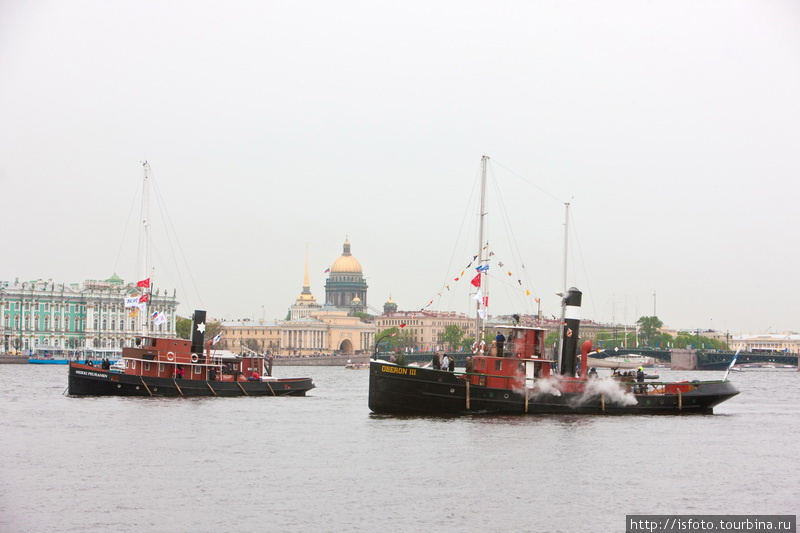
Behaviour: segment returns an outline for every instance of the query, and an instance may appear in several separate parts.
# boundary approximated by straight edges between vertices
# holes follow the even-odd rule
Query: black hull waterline
[[[271,396],[303,396],[314,387],[311,378],[291,378],[268,381],[212,381],[164,378],[117,373],[99,369],[78,368],[70,366],[68,385],[68,396],[92,396],[195,397],[199,396],[214,397]]]
[[[729,382],[723,381],[693,384],[693,391],[675,394],[626,394],[626,403],[602,394],[593,394],[562,392],[558,395],[542,392],[484,387],[470,384],[458,374],[421,368],[398,367],[387,373],[385,363],[372,361],[370,367],[369,409],[378,414],[435,415],[496,414],[588,414],[601,415],[624,414],[711,414],[716,405],[738,394],[738,390]]]

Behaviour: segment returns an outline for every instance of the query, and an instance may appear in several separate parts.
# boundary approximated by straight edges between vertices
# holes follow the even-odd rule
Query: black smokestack
[[[580,321],[580,311],[582,296],[582,292],[572,286],[563,302],[565,319],[562,329],[562,355],[560,369],[560,375],[576,376],[576,367],[578,340]]]
[[[195,310],[193,316],[192,334],[191,339],[192,343],[191,352],[198,355],[199,359],[204,357],[204,335],[206,324],[206,311],[202,310]]]

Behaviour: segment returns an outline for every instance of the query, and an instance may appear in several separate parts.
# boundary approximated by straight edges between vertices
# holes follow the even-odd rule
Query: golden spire
[[[304,280],[303,293],[307,294],[310,293],[309,270],[308,246],[306,243],[306,252],[305,271]]]

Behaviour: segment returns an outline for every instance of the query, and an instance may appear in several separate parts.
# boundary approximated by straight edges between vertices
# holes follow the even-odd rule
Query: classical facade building
[[[290,355],[305,355],[317,353],[325,354],[342,353],[367,353],[371,351],[375,335],[375,326],[357,317],[350,315],[348,311],[325,305],[318,311],[310,313],[308,316],[295,321],[286,321],[282,323],[282,344],[285,348],[284,352]]]
[[[308,271],[308,257],[306,256],[304,283],[301,293],[289,309],[288,320],[267,322],[263,321],[225,321],[221,322],[223,334],[221,348],[239,352],[245,347],[256,351],[288,356],[370,353],[375,337],[375,325],[352,314],[356,312],[363,312],[359,295],[351,296],[354,286],[361,287],[357,282],[341,278],[358,277],[363,285],[364,302],[366,298],[366,285],[361,274],[361,266],[349,253],[349,243],[345,243],[345,254],[334,263],[338,276],[332,281],[335,298],[349,298],[349,304],[341,308],[330,304],[320,306],[311,292]]]
[[[326,304],[342,309],[347,309],[350,314],[366,312],[368,306],[367,299],[367,284],[363,276],[362,266],[358,260],[351,255],[351,244],[346,240],[343,245],[343,254],[335,260],[330,269],[330,275],[325,285],[326,293]]]
[[[741,346],[743,351],[750,352],[784,352],[794,354],[800,354],[800,334],[792,333],[770,333],[772,334],[744,335],[738,335],[729,340],[731,349],[737,349]]]
[[[170,296],[165,291],[152,293],[146,311],[132,317],[129,308],[125,308],[124,299],[136,291],[136,283],[126,283],[115,274],[107,280],[87,280],[81,285],[77,283],[65,284],[46,280],[0,282],[0,330],[3,351],[19,351],[27,355],[35,351],[59,351],[83,348],[118,349],[124,346],[133,346],[137,335],[142,335],[144,315],[159,311],[166,317],[166,322],[154,327],[150,324],[150,332],[167,337],[175,337],[175,311],[177,304],[175,293]]]
[[[374,319],[376,328],[378,332],[394,327],[401,327],[412,335],[414,347],[420,351],[436,351],[446,349],[441,340],[441,336],[448,325],[458,325],[465,333],[465,337],[475,338],[475,320],[462,313],[429,311],[398,311],[395,303],[390,300],[383,308],[388,311]]]
[[[295,320],[275,321],[258,321],[250,320],[221,322],[223,336],[219,347],[239,353],[245,351],[242,347],[262,353],[289,356],[370,353],[375,336],[375,326],[356,317],[349,315],[347,311],[323,305],[319,310]]]
[[[221,341],[216,347],[238,353],[245,351],[243,347],[261,353],[280,354],[282,333],[280,321],[251,320],[247,319],[239,321],[220,321],[222,334]]]

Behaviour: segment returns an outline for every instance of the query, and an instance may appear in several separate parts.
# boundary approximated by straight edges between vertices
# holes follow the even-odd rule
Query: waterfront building
[[[221,321],[223,334],[221,348],[241,353],[244,347],[260,352],[288,356],[370,353],[375,337],[375,325],[353,314],[364,310],[359,293],[366,299],[366,285],[361,274],[361,266],[349,253],[349,243],[345,243],[345,254],[335,262],[331,270],[336,269],[337,276],[329,284],[333,289],[332,298],[348,303],[341,308],[331,304],[319,306],[310,290],[308,253],[306,257],[304,281],[302,291],[290,308],[287,321]]]
[[[730,345],[730,349],[737,350],[740,346],[744,352],[782,352],[794,354],[800,354],[800,334],[792,333],[773,333],[775,334],[741,335],[733,336]]]
[[[375,338],[375,329],[374,325],[354,316],[349,315],[347,310],[342,310],[329,306],[324,306],[306,315],[293,320],[275,321],[264,321],[246,320],[221,322],[222,334],[220,348],[239,353],[245,351],[242,347],[264,353],[289,356],[369,353]]]
[[[0,331],[3,352],[17,351],[27,355],[35,351],[54,353],[85,348],[116,350],[126,346],[134,346],[136,336],[142,334],[143,328],[144,312],[132,317],[129,308],[124,308],[124,299],[136,290],[136,283],[126,283],[115,274],[111,278],[104,280],[87,280],[82,285],[77,283],[57,283],[50,280],[35,280],[21,283],[17,280],[13,282],[0,281]],[[171,296],[164,290],[151,292],[146,313],[162,312],[167,321],[157,326],[150,326],[150,332],[167,337],[175,337],[175,311],[177,304],[175,292]]]
[[[348,310],[326,305],[319,310],[311,313],[307,316],[297,320],[286,321],[281,324],[284,353],[291,355],[327,354],[342,353],[370,353],[375,335],[375,325],[351,314]]]
[[[351,255],[351,244],[347,239],[343,245],[343,254],[333,262],[330,268],[330,275],[325,285],[326,293],[326,305],[348,310],[349,314],[365,313],[368,307],[367,296],[367,284],[364,278],[361,263]]]
[[[377,331],[380,332],[393,327],[397,327],[409,332],[413,340],[413,347],[420,351],[436,351],[446,349],[441,339],[446,327],[452,325],[458,325],[465,333],[465,338],[475,338],[475,319],[461,313],[441,311],[397,311],[397,305],[390,299],[384,306],[385,311],[383,315],[377,316],[374,320]]]
[[[249,349],[261,353],[275,354],[280,352],[282,335],[280,321],[253,320],[246,319],[234,321],[220,321],[222,337],[220,343],[214,347],[240,353]]]

